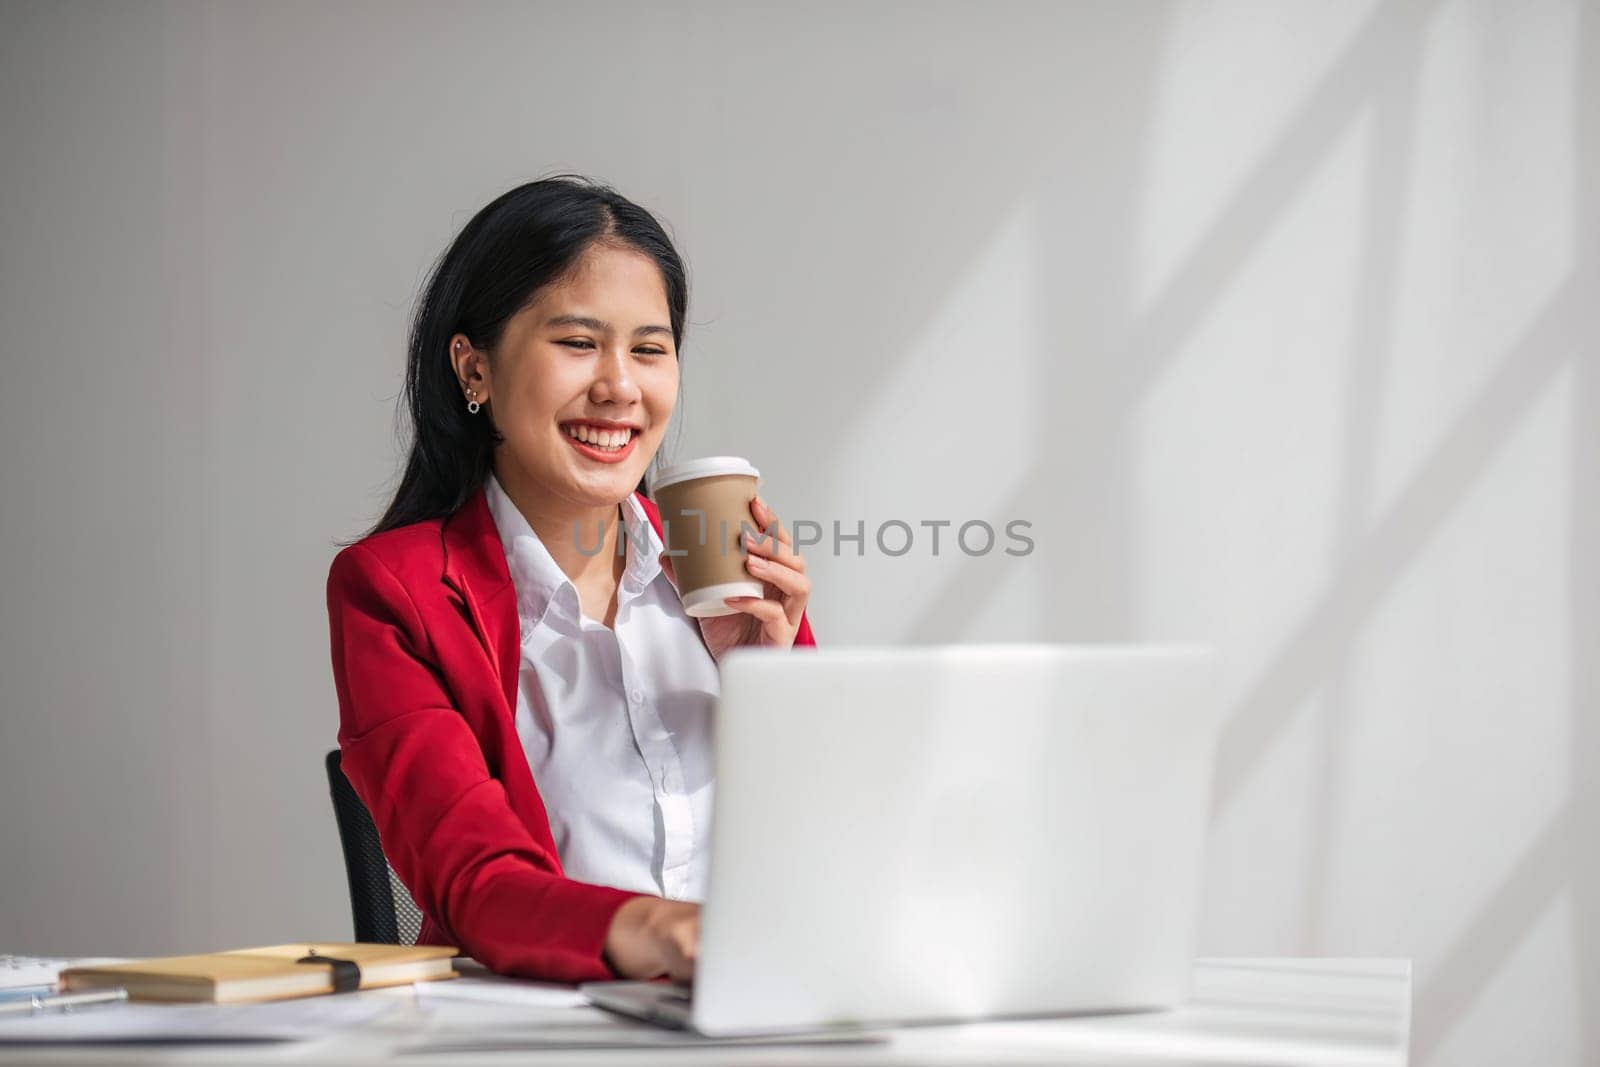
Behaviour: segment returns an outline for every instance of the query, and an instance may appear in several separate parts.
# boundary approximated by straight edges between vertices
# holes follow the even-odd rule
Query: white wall
[[[0,823],[0,951],[160,952],[347,932],[345,888],[319,760],[336,731],[321,590],[334,545],[375,518],[399,457],[392,430],[407,310],[427,265],[474,209],[517,181],[568,168],[604,177],[667,217],[690,259],[695,287],[679,456],[726,450],[752,455],[786,518],[1032,521],[1034,555],[848,556],[813,548],[814,620],[823,642],[1212,638],[1235,667],[1219,774],[1202,946],[1208,954],[1368,954],[1416,959],[1419,1064],[1576,1063],[1600,1059],[1600,806],[1591,766],[1600,744],[1600,367],[1596,367],[1600,12],[1568,3],[1403,4],[681,5],[0,5]]]

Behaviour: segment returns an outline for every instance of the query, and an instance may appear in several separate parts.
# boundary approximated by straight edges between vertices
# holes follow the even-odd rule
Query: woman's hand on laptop
[[[629,900],[615,913],[607,934],[604,954],[611,967],[623,978],[651,979],[663,976],[687,982],[693,975],[698,944],[700,904],[642,895]]]
[[[760,496],[753,498],[749,510],[759,532],[741,534],[746,554],[746,571],[763,584],[764,596],[727,598],[726,603],[737,610],[735,614],[699,619],[699,625],[710,653],[719,661],[725,652],[739,646],[793,647],[808,600],[812,584],[805,572],[805,563],[793,543],[791,535]],[[675,588],[677,582],[670,557],[662,554],[660,564]]]

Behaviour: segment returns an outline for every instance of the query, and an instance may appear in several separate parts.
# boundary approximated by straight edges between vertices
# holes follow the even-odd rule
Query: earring
[[[472,390],[467,390],[466,395],[468,399],[467,409],[469,413],[474,415],[478,413],[481,407],[479,403],[476,399],[476,392]]]

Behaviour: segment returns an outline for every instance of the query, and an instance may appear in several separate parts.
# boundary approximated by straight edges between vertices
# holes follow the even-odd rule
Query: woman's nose
[[[642,393],[634,380],[628,354],[623,351],[608,351],[597,361],[595,378],[591,386],[591,395],[594,400],[627,403],[638,399]]]

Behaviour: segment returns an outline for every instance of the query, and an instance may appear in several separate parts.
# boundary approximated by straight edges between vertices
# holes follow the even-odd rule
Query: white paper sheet
[[[467,1001],[529,1007],[551,1008],[580,1007],[587,1005],[587,999],[573,986],[484,974],[462,976],[451,980],[415,983],[414,988],[419,1003],[426,1007],[429,1002],[448,1001]]]
[[[124,961],[118,958],[64,958],[36,957],[0,954],[0,989],[47,985],[52,985],[56,982],[59,971],[70,966],[83,966]]]
[[[397,1008],[396,1000],[351,994],[313,997],[268,1003],[235,1005],[128,1003],[69,1011],[50,1011],[24,1017],[0,1019],[0,1046],[21,1043],[130,1042],[264,1042],[305,1040],[371,1021]]]
[[[883,1044],[890,1036],[881,1032],[836,1032],[801,1035],[712,1038],[689,1032],[615,1020],[607,1022],[532,1028],[507,1028],[473,1034],[437,1033],[403,1043],[395,1050],[401,1054],[457,1054],[502,1051],[617,1049],[661,1049],[792,1045]]]

